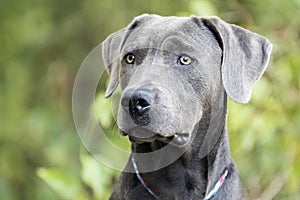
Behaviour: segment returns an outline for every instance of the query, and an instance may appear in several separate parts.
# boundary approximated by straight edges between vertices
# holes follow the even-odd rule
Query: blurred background
[[[237,24],[267,37],[274,45],[272,56],[266,72],[254,89],[253,96],[249,104],[239,105],[229,101],[229,119],[228,126],[232,155],[238,166],[242,183],[250,199],[300,199],[300,72],[300,0],[275,1],[271,0],[171,0],[90,0],[86,1],[76,0],[26,0],[22,1],[12,0],[0,0],[0,7],[0,192],[2,200],[14,200],[41,199],[54,200],[58,199],[93,200],[107,199],[118,176],[119,172],[106,167],[94,159],[82,145],[76,131],[72,116],[72,89],[75,76],[82,62],[91,50],[110,34],[124,27],[137,15],[144,13],[184,16],[195,15],[205,16],[216,15],[228,22]],[[97,98],[95,102],[100,121],[106,129],[112,131],[113,138],[119,139],[110,112],[106,107],[108,101],[102,99],[106,81],[99,85]],[[101,117],[110,116],[109,120],[101,121]]]

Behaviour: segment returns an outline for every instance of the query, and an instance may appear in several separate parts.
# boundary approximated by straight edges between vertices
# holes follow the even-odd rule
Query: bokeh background
[[[300,199],[300,72],[300,0],[287,0],[283,1],[267,0],[117,0],[90,0],[86,1],[76,0],[0,0],[0,7],[0,199],[7,200],[45,199],[49,200],[64,199],[78,200],[89,199],[98,200],[107,199],[120,172],[106,167],[93,158],[82,145],[75,128],[72,116],[72,89],[75,76],[83,60],[93,48],[101,42],[111,33],[126,26],[135,16],[144,13],[151,13],[182,16],[197,15],[203,16],[216,15],[228,22],[237,24],[267,37],[274,45],[272,56],[267,71],[255,87],[252,99],[249,104],[241,105],[229,101],[229,118],[228,127],[233,157],[238,166],[242,183],[250,199]],[[113,122],[107,100],[102,100],[106,81],[99,84],[98,94],[95,103],[100,123],[113,134],[112,138],[117,140],[121,137],[116,132],[116,126]]]

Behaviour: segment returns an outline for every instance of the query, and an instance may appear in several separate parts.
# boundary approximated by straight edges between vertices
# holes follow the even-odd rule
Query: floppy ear
[[[104,63],[106,70],[110,77],[108,88],[106,89],[105,96],[107,99],[114,92],[117,87],[119,83],[119,68],[120,50],[121,42],[124,36],[124,32],[123,28],[122,30],[116,32],[108,36],[104,42],[102,44],[102,55]]]
[[[232,100],[238,103],[247,103],[250,99],[255,82],[259,79],[265,70],[269,59],[272,48],[272,44],[265,38],[259,35],[235,25],[229,24],[217,17],[212,17],[208,18],[203,18],[204,23],[215,35],[223,51],[222,64],[221,68],[223,85],[227,93]]]
[[[110,97],[117,87],[119,83],[120,53],[123,43],[126,39],[132,30],[136,28],[139,24],[143,22],[147,19],[152,17],[153,16],[146,14],[144,14],[137,17],[135,17],[133,21],[127,27],[116,32],[108,36],[106,39],[102,44],[102,54],[107,73],[110,75],[110,79],[108,87],[106,90],[105,95],[106,98]]]

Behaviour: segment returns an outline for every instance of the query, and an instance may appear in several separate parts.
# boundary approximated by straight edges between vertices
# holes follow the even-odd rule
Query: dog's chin
[[[130,141],[130,142],[140,144],[145,143],[149,143],[153,142],[158,141],[168,144],[174,145],[179,147],[183,146],[188,143],[189,139],[189,134],[187,133],[175,133],[174,135],[168,136],[163,136],[159,134],[156,134],[150,137],[146,137],[140,138],[142,137],[136,137],[122,131],[120,131],[122,136],[128,136]]]

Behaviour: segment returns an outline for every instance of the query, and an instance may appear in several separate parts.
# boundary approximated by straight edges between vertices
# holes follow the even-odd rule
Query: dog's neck
[[[212,102],[210,108],[204,112],[195,132],[195,136],[193,140],[186,149],[181,149],[184,151],[181,157],[166,167],[152,172],[142,173],[145,182],[159,195],[163,195],[164,199],[170,196],[164,196],[166,191],[170,191],[170,187],[169,183],[172,183],[172,188],[177,188],[172,192],[177,193],[188,191],[185,198],[187,199],[193,195],[203,197],[208,190],[210,190],[220,177],[225,168],[230,170],[231,160],[229,149],[228,137],[226,127],[227,101],[227,97],[225,93],[221,94],[218,102]],[[143,153],[152,152],[162,148],[167,144],[157,141],[151,142],[153,143],[132,144],[132,151],[135,153]],[[201,148],[207,134],[217,134],[216,141],[207,140],[208,142],[212,142],[213,146],[211,149]],[[220,104],[223,110],[219,110],[217,115],[213,116],[211,115],[214,104]],[[153,160],[158,165],[165,161],[165,158],[163,154],[160,158]],[[209,129],[211,123],[215,128],[212,130]],[[206,151],[205,155],[201,151]],[[228,149],[228,151],[224,151],[224,149]],[[156,180],[160,180],[159,184]]]

